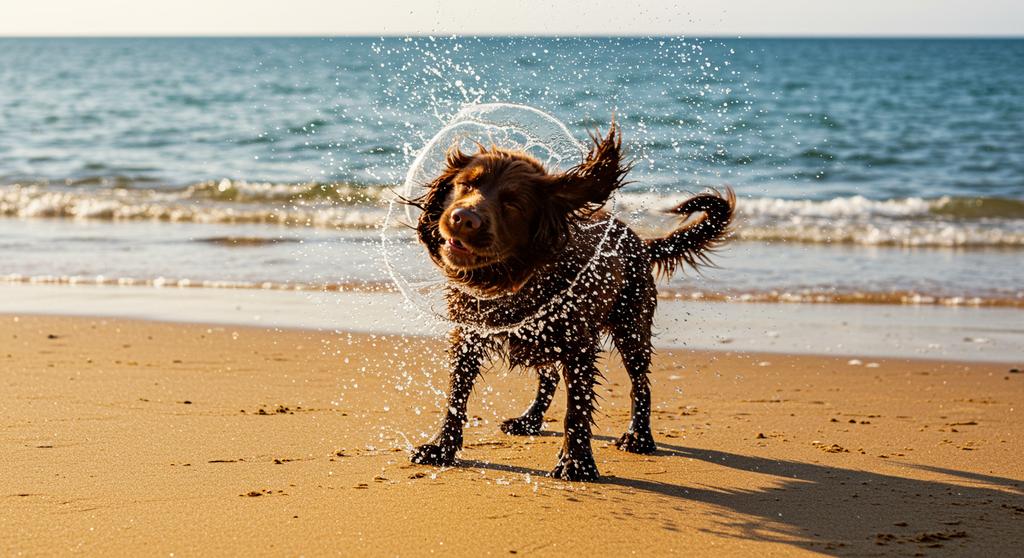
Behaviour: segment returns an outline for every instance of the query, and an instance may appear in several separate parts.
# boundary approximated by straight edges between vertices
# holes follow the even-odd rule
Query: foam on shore
[[[1024,308],[1024,297],[1000,297],[956,296],[908,291],[872,292],[801,289],[790,291],[773,290],[742,292],[707,291],[679,286],[660,286],[658,296],[664,300],[683,300],[713,302],[742,303],[859,304],[927,306],[967,307]],[[230,289],[317,292],[399,292],[390,281],[355,280],[330,283],[306,283],[262,281],[216,280],[198,280],[160,277],[152,278],[50,275],[27,276],[18,274],[0,275],[0,285],[7,284],[125,287],[135,287],[191,289]]]

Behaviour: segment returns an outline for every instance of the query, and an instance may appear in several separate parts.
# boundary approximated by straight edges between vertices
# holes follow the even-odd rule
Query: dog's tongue
[[[448,242],[449,247],[459,252],[469,254],[469,250],[465,247],[461,241],[456,239],[449,239]]]

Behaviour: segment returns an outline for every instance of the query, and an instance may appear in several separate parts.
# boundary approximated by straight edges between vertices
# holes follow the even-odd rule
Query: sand
[[[546,479],[560,443],[561,387],[544,436],[512,439],[500,433],[496,422],[523,409],[533,391],[533,379],[495,366],[476,387],[460,466],[442,469],[409,464],[408,447],[436,429],[445,373],[434,357],[442,343],[432,339],[87,318],[0,316],[0,555],[86,554],[115,555],[566,555],[899,555],[1013,555],[1024,545],[1024,374],[1009,371],[1022,363],[978,363],[661,350],[654,362],[654,428],[661,450],[653,456],[625,455],[610,444],[628,422],[628,384],[616,358],[608,359],[594,451],[604,479],[588,485]]]

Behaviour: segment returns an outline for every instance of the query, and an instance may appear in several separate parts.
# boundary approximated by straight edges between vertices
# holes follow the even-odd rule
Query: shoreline
[[[852,361],[883,357],[998,362],[1020,365],[1024,360],[1024,329],[1019,324],[1020,310],[1007,308],[872,305],[868,304],[732,303],[661,299],[655,321],[655,344],[656,348],[814,355],[844,355]],[[161,322],[198,323],[433,337],[442,337],[449,328],[442,322],[422,317],[397,293],[294,291],[251,289],[195,289],[118,286],[0,284],[0,315],[36,315],[120,318]]]
[[[1024,309],[1024,297],[969,296],[924,294],[914,291],[854,291],[848,292],[817,289],[799,289],[794,292],[779,291],[727,292],[686,287],[659,285],[658,300],[734,303],[821,304],[926,307]],[[0,285],[123,287],[145,287],[159,289],[218,289],[272,291],[325,292],[398,293],[391,280],[353,280],[331,283],[307,283],[239,280],[197,280],[160,277],[152,278],[50,275],[28,276],[17,274],[0,275]]]
[[[0,449],[17,475],[0,476],[0,546],[8,554],[204,554],[230,552],[289,554],[361,553],[384,556],[429,554],[504,555],[627,554],[810,555],[1009,555],[1024,542],[1024,479],[1019,444],[1024,425],[1017,417],[1024,394],[1024,377],[999,364],[885,359],[869,370],[848,366],[846,358],[685,350],[659,350],[652,367],[653,426],[660,451],[646,456],[621,453],[610,443],[629,422],[629,381],[616,358],[606,359],[593,446],[602,477],[597,483],[568,483],[546,478],[560,444],[565,391],[561,385],[540,437],[505,437],[497,424],[524,409],[535,387],[533,378],[497,366],[487,371],[473,394],[464,450],[456,467],[438,469],[408,463],[408,448],[433,435],[443,408],[443,343],[437,339],[261,328],[42,316],[0,317],[0,359],[5,396],[0,403]]]

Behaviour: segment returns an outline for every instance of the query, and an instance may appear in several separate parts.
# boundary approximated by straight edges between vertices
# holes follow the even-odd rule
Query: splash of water
[[[454,144],[469,152],[475,144],[491,145],[529,153],[541,161],[550,172],[562,171],[580,162],[587,152],[585,146],[575,139],[564,124],[549,114],[532,107],[507,103],[486,103],[466,106],[421,149],[408,170],[401,192],[405,198],[416,198],[422,189],[444,170],[446,153]],[[485,327],[479,324],[454,321],[443,312],[443,293],[446,286],[462,287],[447,282],[440,270],[429,280],[413,281],[394,263],[394,240],[387,232],[403,204],[407,223],[416,223],[418,216],[416,208],[392,198],[382,230],[381,241],[383,261],[392,280],[407,302],[420,316],[451,325],[461,326],[486,334],[505,333],[521,329],[547,313],[564,292],[569,292],[605,253],[610,243],[616,246],[621,239],[610,239],[615,205],[613,196],[608,217],[591,225],[603,227],[603,233],[595,251],[587,265],[582,267],[564,291],[522,321],[501,328]],[[479,300],[491,300],[509,296],[504,294],[488,296],[462,289],[465,293]]]

